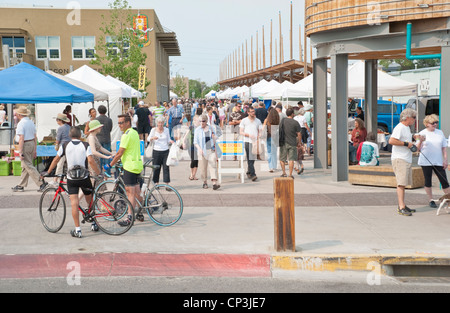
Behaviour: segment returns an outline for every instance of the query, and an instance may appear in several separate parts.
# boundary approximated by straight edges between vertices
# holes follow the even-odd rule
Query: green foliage
[[[188,91],[183,77],[177,74],[173,81],[174,86],[173,87],[173,92],[179,97],[183,97],[186,93]]]
[[[383,69],[387,69],[392,62],[394,62],[400,65],[401,66],[400,70],[406,70],[415,69],[415,64],[413,61],[406,59],[398,59],[390,60],[386,59],[384,60],[380,60],[379,62]],[[417,60],[417,68],[433,67],[438,66],[439,66],[439,59],[420,59],[422,60]]]
[[[110,16],[106,17],[102,14],[102,25],[99,29],[104,33],[98,38],[96,49],[95,59],[91,61],[91,64],[98,65],[102,68],[103,74],[112,76],[120,80],[138,90],[139,74],[138,70],[140,65],[144,65],[148,55],[142,51],[143,42],[139,38],[134,32],[133,27],[133,15],[131,8],[126,0],[116,0],[112,3],[109,3],[110,11]],[[145,86],[150,85],[150,81],[147,80]],[[106,41],[107,37],[112,39],[108,42]]]

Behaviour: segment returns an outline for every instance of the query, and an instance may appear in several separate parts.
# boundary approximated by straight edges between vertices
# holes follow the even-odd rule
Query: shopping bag
[[[168,154],[166,165],[169,166],[177,166],[179,161],[179,148],[177,144],[172,144],[172,145],[169,151],[169,156]]]

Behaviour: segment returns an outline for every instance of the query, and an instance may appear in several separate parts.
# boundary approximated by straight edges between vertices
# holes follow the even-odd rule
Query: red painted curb
[[[71,275],[78,275],[82,277],[139,276],[151,277],[162,276],[198,276],[221,277],[270,277],[270,255],[244,255],[222,254],[174,254],[106,253],[104,254],[45,255],[0,255],[0,278],[17,278],[22,279],[31,278],[67,277]]]

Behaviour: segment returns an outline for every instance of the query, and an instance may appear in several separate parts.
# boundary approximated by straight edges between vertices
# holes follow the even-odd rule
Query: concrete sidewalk
[[[2,242],[0,249],[0,277],[11,277],[15,271],[22,278],[39,272],[45,278],[49,264],[67,265],[67,260],[79,260],[88,266],[113,267],[111,262],[120,254],[124,259],[137,261],[127,266],[120,266],[114,271],[105,271],[111,275],[126,275],[144,266],[149,259],[159,259],[165,268],[156,267],[142,275],[171,274],[170,265],[174,266],[172,275],[199,275],[203,267],[205,273],[229,276],[267,275],[276,270],[333,271],[339,270],[370,271],[367,265],[377,262],[382,265],[415,264],[450,265],[450,237],[448,233],[450,214],[436,215],[436,210],[429,208],[424,189],[407,190],[407,205],[418,211],[409,218],[397,214],[396,190],[391,188],[369,187],[332,182],[330,170],[313,170],[312,157],[305,160],[305,172],[301,176],[295,175],[295,222],[296,252],[277,253],[274,248],[273,178],[280,176],[281,172],[268,173],[266,161],[256,161],[257,182],[246,179],[244,185],[233,175],[224,176],[221,188],[216,191],[202,189],[202,181],[189,181],[189,163],[185,161],[171,169],[171,184],[179,190],[184,199],[184,213],[182,219],[173,227],[161,228],[147,219],[142,223],[137,222],[129,232],[122,236],[114,237],[100,233],[91,233],[88,226],[83,226],[83,238],[79,240],[69,236],[69,230],[74,226],[69,213],[62,231],[56,234],[48,233],[41,225],[37,211],[39,196],[33,183],[22,193],[12,193],[10,188],[18,182],[18,176],[0,177],[0,231]],[[435,184],[434,194],[440,196],[439,184]],[[179,255],[179,263],[171,262],[173,255]],[[100,258],[89,257],[85,255],[104,255]],[[229,161],[227,167],[237,162]]]

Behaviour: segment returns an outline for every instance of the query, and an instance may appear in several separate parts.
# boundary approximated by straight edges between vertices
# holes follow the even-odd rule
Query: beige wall
[[[90,65],[89,60],[74,60],[72,57],[72,51],[71,36],[95,36],[97,42],[103,34],[100,30],[103,21],[102,16],[109,17],[109,10],[80,10],[80,25],[69,25],[67,21],[68,15],[74,11],[63,9],[47,9],[32,8],[28,9],[16,8],[0,8],[0,35],[7,36],[17,32],[17,36],[21,36],[20,32],[25,36],[27,60],[32,64],[40,68],[44,69],[44,61],[36,61],[35,36],[60,36],[60,61],[54,61],[50,60],[49,65],[50,69],[60,74],[64,75],[70,72],[70,65],[75,70],[86,64],[96,69],[100,68]],[[156,39],[156,31],[162,31],[162,27],[158,19],[154,10],[140,10],[140,13],[148,16],[149,20],[149,27],[154,29],[150,34],[150,45],[142,49],[147,55],[146,65],[148,69],[147,78],[151,83],[147,88],[148,96],[145,100],[152,103],[157,100],[163,100],[168,96],[168,87],[166,95],[159,94],[157,99],[157,91],[161,89],[159,86],[169,86],[169,58],[163,49],[157,51],[160,47],[159,43]],[[3,67],[3,59],[0,57],[0,67]],[[29,37],[32,42],[27,42]]]

